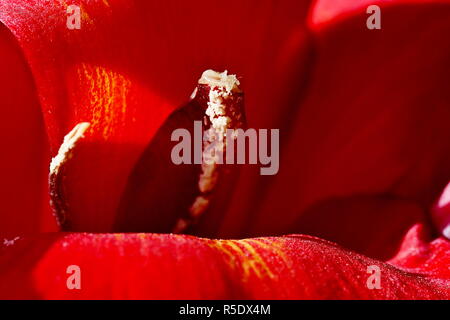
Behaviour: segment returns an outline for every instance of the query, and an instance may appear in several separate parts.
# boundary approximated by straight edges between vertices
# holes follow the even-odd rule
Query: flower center
[[[243,92],[239,88],[240,83],[235,75],[228,75],[227,71],[220,73],[208,69],[202,75],[189,103],[173,113],[157,133],[131,174],[117,216],[114,231],[143,232],[157,232],[190,233],[192,228],[206,215],[219,216],[223,214],[226,202],[238,171],[237,167],[229,166],[225,167],[219,156],[226,151],[228,129],[234,130],[244,128],[245,124]],[[66,136],[57,156],[53,158],[50,168],[49,182],[52,208],[59,224],[63,230],[71,230],[71,217],[78,213],[72,212],[64,194],[65,172],[68,163],[76,160],[77,147],[89,127],[89,123],[80,123]],[[170,155],[171,133],[177,128],[189,129],[193,127],[194,121],[203,121],[205,132],[201,148],[201,164],[175,165],[170,158],[160,155]],[[230,139],[237,139],[234,134]]]

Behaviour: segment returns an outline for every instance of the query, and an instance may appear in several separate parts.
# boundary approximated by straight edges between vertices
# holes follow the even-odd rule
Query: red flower
[[[449,91],[447,78],[450,1],[387,0],[247,1],[132,1],[126,0],[72,1],[81,7],[82,23],[80,31],[66,28],[67,2],[12,0],[0,3],[0,55],[3,147],[0,219],[0,234],[5,240],[0,250],[0,298],[219,298],[448,299],[450,295],[450,241],[440,234],[448,236],[449,211],[448,193],[443,192],[450,179]],[[208,68],[228,71],[241,77],[249,128],[280,128],[280,172],[275,176],[259,176],[259,168],[245,165],[233,189],[228,189],[221,215],[205,215],[192,232],[195,236],[244,240],[215,240],[185,235],[142,233],[107,233],[115,231],[170,232],[165,223],[181,210],[177,191],[178,176],[170,170],[160,184],[142,190],[142,197],[133,197],[133,175],[150,169],[155,176],[166,171],[140,165],[173,112],[186,103],[199,75]],[[65,135],[81,121],[92,124],[81,143],[75,148],[60,185],[71,217],[70,233],[58,232],[48,204],[47,178],[50,157],[56,155]],[[368,30],[366,7],[375,4],[382,8],[382,30]],[[71,265],[79,265],[82,276],[82,290],[68,290],[66,269]],[[372,289],[367,284],[370,266],[380,267],[381,289]],[[316,236],[283,236],[302,233]]]

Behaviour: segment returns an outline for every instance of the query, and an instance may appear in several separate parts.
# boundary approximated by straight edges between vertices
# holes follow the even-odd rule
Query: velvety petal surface
[[[0,251],[0,298],[96,299],[292,299],[296,298],[311,299],[448,299],[450,295],[448,280],[439,279],[432,280],[421,274],[404,272],[392,266],[343,249],[331,243],[308,236],[293,236],[278,238],[264,238],[237,240],[211,240],[185,236],[146,234],[45,234],[38,237],[19,240]],[[81,290],[68,290],[67,283],[73,272],[67,273],[67,268],[72,265],[80,266]],[[370,274],[366,268],[377,264],[381,272],[381,289],[369,289],[367,284]]]

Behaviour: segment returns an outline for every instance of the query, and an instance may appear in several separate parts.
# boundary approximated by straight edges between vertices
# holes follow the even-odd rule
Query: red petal
[[[306,97],[299,105],[299,112],[295,114],[293,127],[281,153],[280,173],[272,179],[251,180],[240,192],[222,229],[225,235],[232,228],[246,234],[256,235],[279,234],[295,225],[295,232],[313,232],[360,250],[358,240],[362,234],[357,230],[366,230],[372,226],[392,225],[390,215],[395,212],[394,220],[399,222],[396,235],[389,234],[393,230],[380,227],[370,246],[384,237],[393,237],[391,244],[393,248],[398,246],[403,233],[416,222],[422,221],[420,210],[406,206],[402,211],[397,204],[406,201],[428,210],[450,178],[450,132],[448,128],[450,92],[448,88],[448,76],[450,44],[447,40],[450,29],[450,5],[431,4],[390,6],[382,10],[382,30],[371,31],[366,28],[367,15],[363,9],[342,21],[334,21],[313,32],[317,46],[317,55]],[[334,201],[346,203],[353,208],[343,222],[328,204]],[[298,218],[311,210],[315,210],[315,224],[306,231]],[[257,213],[245,222],[237,218],[249,211]],[[368,199],[364,207],[358,199],[356,205],[350,203],[356,198]],[[282,218],[274,219],[274,213],[283,212]],[[390,198],[394,207],[386,206]],[[325,234],[324,229],[334,232]],[[321,207],[327,210],[316,210]]]
[[[442,237],[430,241],[430,236],[426,228],[422,225],[416,225],[409,230],[404,239],[398,254],[392,259],[389,262],[409,272],[425,274],[431,277],[439,278],[448,282],[450,279],[450,254],[450,242]]]
[[[48,234],[39,237],[21,240],[12,246],[5,248],[0,258],[0,298],[95,299],[251,299],[310,298],[328,299],[417,299],[450,298],[449,281],[431,279],[418,274],[406,273],[387,264],[358,255],[316,238],[301,236],[239,240],[209,240],[186,236],[147,234],[96,234]],[[69,290],[66,283],[69,276],[66,271],[69,265],[79,265],[81,290]],[[367,280],[370,275],[367,271],[367,266],[376,265],[381,268],[381,289],[368,289]]]
[[[0,92],[2,112],[2,122],[0,126],[0,149],[2,150],[0,160],[1,175],[0,194],[0,242],[3,237],[13,237],[20,233],[37,232],[43,228],[48,231],[55,230],[55,223],[48,207],[46,180],[48,170],[49,156],[46,134],[33,80],[25,60],[16,41],[7,29],[0,23],[0,68],[1,72],[0,83]]]

